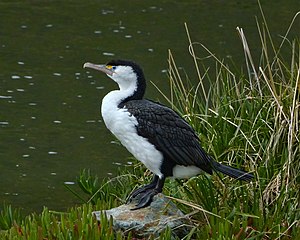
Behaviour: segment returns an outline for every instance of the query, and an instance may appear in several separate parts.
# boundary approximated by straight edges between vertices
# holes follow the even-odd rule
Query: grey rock
[[[97,211],[93,212],[99,222],[101,218],[101,213],[106,215],[108,219],[112,216],[113,222],[113,227],[115,231],[122,231],[126,235],[130,232],[132,232],[132,235],[136,237],[146,237],[151,236],[158,237],[162,231],[169,227],[172,231],[172,237],[177,237],[181,238],[185,236],[189,231],[192,226],[191,222],[176,206],[171,200],[167,198],[162,194],[159,194],[154,197],[153,201],[149,207],[144,208],[136,210],[132,210],[135,206],[135,201],[129,204],[125,204],[115,208],[108,210]]]

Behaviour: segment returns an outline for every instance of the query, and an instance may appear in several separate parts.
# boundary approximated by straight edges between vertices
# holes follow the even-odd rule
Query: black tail
[[[247,181],[251,181],[254,177],[254,175],[232,167],[218,163],[219,162],[214,162],[214,168],[215,170],[220,172],[233,178],[235,178],[239,180]]]

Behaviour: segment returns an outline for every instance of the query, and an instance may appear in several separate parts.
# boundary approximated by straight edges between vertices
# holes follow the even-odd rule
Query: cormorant
[[[153,174],[153,180],[148,184],[137,189],[130,194],[129,200],[139,196],[139,199],[135,209],[143,208],[150,205],[154,196],[162,191],[166,177],[185,178],[194,176],[204,172],[211,174],[216,171],[240,180],[249,181],[254,177],[252,174],[219,163],[212,159],[203,149],[200,144],[198,136],[194,130],[180,115],[170,108],[158,103],[143,98],[146,90],[146,81],[142,70],[139,65],[131,61],[123,60],[113,60],[103,65],[98,65],[91,63],[85,63],[83,68],[91,68],[103,72],[118,84],[120,90],[115,90],[108,93],[102,100],[101,113],[107,128],[114,134],[133,156],[144,164]]]

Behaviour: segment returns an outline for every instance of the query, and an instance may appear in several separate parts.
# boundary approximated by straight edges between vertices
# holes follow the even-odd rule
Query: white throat
[[[116,70],[114,71],[112,75],[106,75],[109,77],[117,83],[119,87],[120,91],[125,91],[131,89],[132,89],[132,93],[137,87],[137,81],[138,77],[131,67],[127,66],[118,66]]]

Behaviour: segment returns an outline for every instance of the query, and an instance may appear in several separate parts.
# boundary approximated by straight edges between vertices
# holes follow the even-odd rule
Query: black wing
[[[202,148],[199,142],[199,140],[193,128],[181,117],[173,110],[160,104],[147,100],[132,100],[124,103],[124,107],[134,116],[135,116],[138,122],[137,130],[138,134],[148,139],[160,151],[171,160],[177,164],[186,166],[190,165],[194,165],[200,168],[210,174],[212,174],[212,163],[210,158]]]

